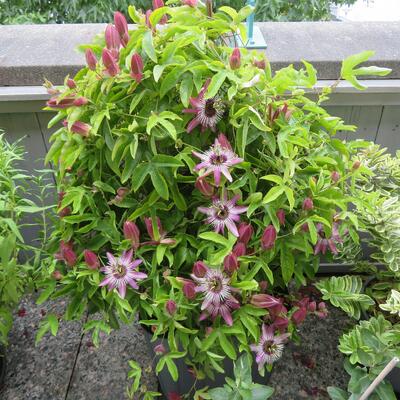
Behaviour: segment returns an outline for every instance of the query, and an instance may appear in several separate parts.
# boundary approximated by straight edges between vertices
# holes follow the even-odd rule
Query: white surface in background
[[[348,21],[400,21],[400,0],[358,0],[353,6],[347,6],[333,7],[332,12],[339,20]]]

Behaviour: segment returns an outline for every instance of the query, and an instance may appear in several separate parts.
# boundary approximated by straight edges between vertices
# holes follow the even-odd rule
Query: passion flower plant
[[[92,330],[96,344],[100,332],[118,328],[119,323],[130,323],[138,313],[139,321],[153,332],[154,338],[166,338],[156,370],[167,368],[175,381],[179,378],[173,361],[183,357],[199,379],[221,367],[224,357],[235,359],[241,350],[253,355],[261,370],[270,366],[282,353],[285,341],[291,338],[309,310],[300,298],[292,308],[287,303],[287,287],[292,280],[297,288],[315,275],[321,253],[332,258],[338,250],[333,244],[346,234],[357,240],[354,216],[348,207],[350,200],[346,186],[354,174],[363,174],[363,167],[354,168],[354,155],[361,143],[344,143],[334,137],[337,130],[353,130],[321,107],[331,89],[327,88],[314,100],[305,94],[317,83],[316,72],[308,62],[299,70],[289,66],[273,74],[264,54],[237,47],[227,47],[230,37],[244,31],[242,23],[253,10],[248,6],[238,12],[224,6],[210,17],[201,1],[176,1],[166,6],[159,0],[143,14],[131,6],[128,14],[136,26],[131,31],[122,13],[115,13],[114,25],[108,25],[102,37],[84,47],[87,65],[59,89],[46,84],[51,96],[46,108],[58,113],[48,125],[56,127],[47,159],[56,169],[58,191],[63,194],[58,206],[59,221],[50,243],[54,255],[44,284],[47,296],[68,296],[71,302],[63,318],[69,320],[96,313],[104,318],[89,318],[84,329]],[[362,53],[344,62],[341,75],[357,85],[355,65],[367,59],[369,54]],[[275,307],[267,304],[270,298],[275,299]],[[57,281],[52,273],[59,270]]]

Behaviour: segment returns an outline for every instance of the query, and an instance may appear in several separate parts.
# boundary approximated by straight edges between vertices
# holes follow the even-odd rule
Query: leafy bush
[[[104,37],[98,37],[93,45],[83,45],[88,65],[72,79],[67,77],[62,90],[46,85],[53,96],[48,103],[48,108],[59,112],[49,124],[64,123],[53,135],[47,159],[57,166],[57,182],[60,198],[58,211],[60,219],[52,238],[54,255],[40,300],[67,295],[70,301],[63,319],[80,319],[87,312],[101,312],[103,320],[90,320],[84,325],[98,344],[99,333],[133,321],[137,312],[142,323],[167,342],[156,367],[157,373],[166,367],[175,381],[179,378],[174,359],[183,357],[199,378],[222,370],[221,361],[226,357],[236,360],[238,352],[256,353],[261,375],[281,355],[286,339],[296,336],[296,328],[310,312],[325,317],[325,304],[287,294],[286,286],[293,280],[298,287],[315,274],[321,254],[338,253],[337,245],[347,232],[356,239],[356,218],[349,209],[346,182],[358,174],[360,167],[354,158],[358,143],[345,144],[333,137],[338,130],[353,130],[320,106],[331,90],[326,88],[316,102],[307,97],[305,89],[314,87],[317,79],[315,69],[305,61],[303,69],[297,70],[290,66],[273,74],[263,54],[226,46],[236,32],[246,33],[241,23],[251,12],[250,6],[238,11],[225,6],[208,19],[205,6],[166,7],[160,0],[157,7],[144,15],[131,6],[128,13],[137,26],[130,33],[123,15],[116,12],[113,25],[108,25]],[[360,70],[354,69],[356,62],[365,60],[365,52],[344,61],[342,70],[353,82]],[[138,388],[139,370],[132,364],[133,391]],[[47,321],[40,334],[55,327],[54,321]],[[370,71],[385,74],[389,72],[371,67]]]
[[[46,23],[83,23],[106,22],[112,19],[113,10],[118,10],[126,13],[129,5],[133,4],[136,8],[145,10],[151,7],[151,0],[24,0],[15,0],[11,2],[3,0],[0,3],[0,24]],[[314,20],[330,20],[330,7],[333,3],[337,5],[346,4],[353,4],[356,0],[258,0],[256,7],[256,21],[291,21]],[[229,6],[238,10],[244,6],[246,0],[218,0],[214,2],[216,7]]]

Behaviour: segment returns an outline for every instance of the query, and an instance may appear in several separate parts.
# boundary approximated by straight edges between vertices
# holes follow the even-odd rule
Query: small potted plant
[[[59,111],[49,124],[63,123],[52,137],[52,146],[46,158],[57,167],[57,183],[59,191],[59,221],[50,243],[54,253],[49,269],[43,297],[69,295],[70,301],[63,319],[80,319],[86,311],[102,314],[103,319],[89,319],[84,330],[93,332],[94,343],[98,344],[99,333],[118,328],[120,323],[132,323],[138,313],[140,322],[150,333],[158,356],[155,371],[168,379],[163,390],[191,396],[194,389],[205,385],[204,377],[213,378],[243,352],[255,358],[253,379],[260,379],[282,353],[285,341],[296,338],[297,327],[310,312],[325,317],[326,307],[305,295],[290,294],[287,288],[291,281],[297,289],[318,271],[319,257],[336,252],[344,234],[357,239],[354,219],[348,208],[351,199],[346,192],[346,181],[354,177],[360,166],[354,157],[358,144],[346,144],[334,138],[336,131],[355,128],[330,115],[321,105],[332,89],[326,87],[315,102],[306,96],[306,89],[316,85],[316,71],[308,62],[299,71],[290,66],[273,74],[264,54],[228,45],[246,42],[243,21],[252,11],[250,6],[238,11],[223,6],[214,13],[199,1],[171,1],[169,6],[158,0],[144,15],[131,6],[128,13],[137,27],[130,31],[124,16],[117,11],[114,21],[94,43],[82,46],[88,64],[74,78],[67,77],[63,89],[46,84],[51,95],[47,109]],[[356,76],[370,73],[387,74],[387,69],[357,67],[372,54],[365,52],[348,58],[343,64],[341,76],[359,87]],[[134,380],[129,395],[140,389],[140,367],[132,361],[129,376]],[[142,390],[146,400],[156,395]]]

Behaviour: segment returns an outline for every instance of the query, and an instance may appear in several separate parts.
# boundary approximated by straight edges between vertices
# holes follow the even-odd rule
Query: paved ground
[[[140,362],[145,369],[150,364],[152,355],[148,350],[141,328],[137,325],[126,327],[102,338],[100,348],[94,347],[89,336],[82,335],[80,323],[62,323],[56,338],[48,335],[35,347],[34,342],[36,331],[43,314],[50,312],[61,313],[65,305],[62,301],[41,306],[36,305],[30,296],[22,301],[11,335],[7,356],[8,365],[5,388],[0,395],[1,400],[122,400],[126,398],[125,391],[126,386],[127,360],[133,358]],[[346,386],[347,377],[342,368],[342,358],[336,347],[339,335],[349,324],[349,319],[337,310],[332,310],[329,317],[324,321],[312,317],[302,326],[301,335],[303,340],[301,347],[292,344],[287,347],[283,357],[276,365],[269,384],[275,388],[274,400],[328,399],[325,389],[328,385]],[[157,386],[156,378],[148,373],[145,378],[148,389],[154,390]]]

